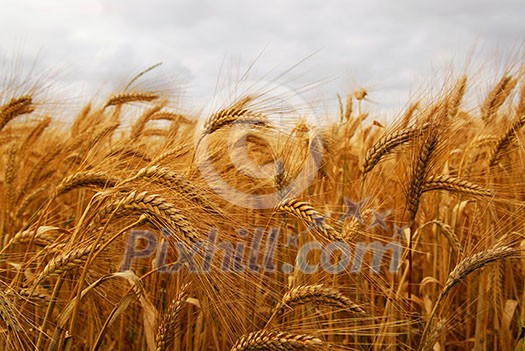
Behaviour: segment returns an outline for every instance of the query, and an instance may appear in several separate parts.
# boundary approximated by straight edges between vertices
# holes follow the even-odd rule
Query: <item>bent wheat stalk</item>
[[[432,321],[438,308],[443,300],[448,294],[452,288],[461,282],[472,273],[485,266],[493,262],[507,258],[518,257],[520,256],[520,250],[506,246],[499,246],[483,251],[477,253],[464,259],[456,265],[452,272],[450,273],[446,282],[435,303],[422,335],[420,344],[423,345],[425,343],[432,326]]]

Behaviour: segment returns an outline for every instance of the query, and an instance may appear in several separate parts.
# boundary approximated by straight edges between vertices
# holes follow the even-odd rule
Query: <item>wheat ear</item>
[[[467,75],[463,75],[457,82],[448,101],[447,108],[447,112],[449,117],[454,118],[457,114],[461,105],[462,100],[465,94],[467,86]]]
[[[518,118],[507,130],[504,135],[499,138],[496,145],[491,152],[491,155],[489,159],[489,166],[494,167],[498,163],[505,152],[511,144],[515,139],[518,131],[525,125],[525,113],[524,113],[518,117]]]
[[[30,113],[34,111],[34,107],[32,104],[32,96],[22,96],[21,97],[12,99],[7,103],[1,106],[0,107],[0,131],[12,120],[18,116]]]
[[[330,306],[353,313],[362,315],[366,313],[361,307],[335,289],[329,288],[319,284],[320,285],[303,285],[292,289],[285,294],[276,309],[279,312],[287,308],[293,308],[299,305],[310,304]]]
[[[492,123],[494,116],[499,108],[501,107],[516,85],[518,81],[510,76],[503,76],[498,83],[489,94],[485,100],[481,108],[481,116],[486,125]]]
[[[155,226],[162,224],[169,228],[173,228],[190,242],[194,243],[199,240],[199,234],[188,219],[172,204],[157,194],[151,194],[146,191],[142,192],[133,191],[122,198],[104,207],[97,213],[92,222],[97,228],[104,224],[111,216],[116,217],[122,216],[123,212],[130,211],[149,215],[148,220]]]
[[[128,103],[137,102],[147,102],[155,100],[159,98],[158,94],[150,92],[126,92],[111,96],[107,101],[104,107],[116,106]]]
[[[166,168],[155,165],[140,169],[135,176],[124,181],[121,185],[138,179],[147,180],[159,184],[176,191],[180,194],[190,199],[207,211],[217,215],[223,215],[221,211],[213,206],[211,201],[188,179],[184,176],[176,172],[170,170]]]
[[[88,244],[90,245],[84,245],[77,249],[71,250],[54,258],[46,265],[44,269],[36,278],[33,283],[33,287],[36,287],[45,279],[58,276],[75,268],[85,263],[86,260],[89,254],[92,250],[97,250],[101,245]]]
[[[120,180],[115,177],[111,176],[105,173],[101,172],[81,171],[83,172],[78,172],[64,179],[57,187],[55,191],[56,196],[61,195],[77,188],[88,187],[96,187],[102,189],[114,187]]]
[[[277,212],[282,212],[291,214],[297,218],[304,221],[310,229],[319,229],[325,236],[331,240],[340,240],[340,237],[330,225],[326,224],[325,217],[315,210],[313,206],[306,202],[302,202],[295,199],[284,199],[275,208]]]
[[[452,177],[445,175],[439,175],[437,176],[431,176],[426,179],[423,185],[422,193],[423,192],[438,190],[445,190],[449,191],[463,194],[467,194],[477,196],[485,196],[489,197],[493,196],[492,191],[484,188],[476,184],[460,179]]]
[[[432,130],[422,146],[419,157],[418,159],[411,178],[408,191],[407,202],[409,206],[410,220],[413,221],[418,211],[420,198],[423,191],[423,186],[427,177],[432,155],[437,147],[438,141],[438,135],[436,130]]]
[[[391,152],[397,147],[423,134],[431,124],[426,123],[421,126],[414,125],[414,126],[397,131],[386,135],[381,138],[367,151],[363,165],[363,177],[374,168],[381,160],[384,156]]]
[[[302,334],[295,334],[265,329],[242,336],[233,346],[229,351],[240,351],[259,350],[278,351],[301,350],[322,350],[326,348],[322,341],[318,338],[310,335]]]
[[[432,220],[432,221],[425,223],[423,226],[430,224],[435,224],[439,226],[442,230],[442,232],[446,239],[447,239],[454,250],[458,258],[463,257],[464,251],[463,247],[459,238],[454,231],[451,226],[444,222],[439,220]]]
[[[177,335],[178,329],[177,327],[179,322],[178,317],[182,308],[182,306],[186,299],[188,295],[187,290],[188,285],[184,285],[179,292],[176,297],[170,304],[158,328],[156,336],[156,351],[162,351],[167,350],[175,337]]]
[[[254,97],[248,96],[235,103],[230,107],[213,114],[204,122],[204,134],[211,134],[223,127],[237,123],[256,125],[267,125],[267,121],[263,114],[252,111],[246,108],[246,106]]]
[[[421,337],[421,342],[424,343],[427,338],[432,325],[433,318],[441,302],[448,294],[452,288],[461,282],[472,273],[485,266],[493,262],[508,258],[520,256],[520,250],[506,246],[500,246],[479,252],[460,261],[449,275],[445,284],[433,308]]]

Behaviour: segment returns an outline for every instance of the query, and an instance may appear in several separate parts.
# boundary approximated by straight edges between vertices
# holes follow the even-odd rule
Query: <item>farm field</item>
[[[313,124],[306,108],[301,113],[262,94],[246,91],[204,117],[182,113],[175,99],[155,91],[128,89],[107,97],[104,102],[87,104],[72,117],[59,108],[51,114],[39,92],[6,85],[0,93],[0,350],[524,350],[525,238],[525,154],[522,129],[525,124],[525,81],[520,70],[512,70],[483,83],[466,74],[451,78],[431,96],[412,101],[386,124],[374,114],[374,105],[366,103],[369,93],[362,88],[339,98],[340,112],[319,124]],[[474,85],[478,94],[467,94]]]

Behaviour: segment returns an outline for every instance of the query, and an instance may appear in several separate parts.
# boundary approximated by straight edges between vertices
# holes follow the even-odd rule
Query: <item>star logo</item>
[[[299,248],[298,247],[298,239],[299,235],[290,235],[288,238],[286,246],[289,247]]]
[[[394,233],[392,236],[392,238],[401,238],[401,240],[405,241],[406,239],[405,234],[405,230],[409,227],[405,225],[406,226],[399,227],[396,225],[394,225]]]
[[[371,224],[370,223],[370,227],[380,226],[382,228],[386,230],[387,228],[385,221],[387,217],[391,212],[392,211],[388,210],[384,212],[373,211],[373,220]]]
[[[367,202],[368,198],[362,199],[362,200],[358,202],[354,202],[348,198],[346,197],[345,196],[344,201],[347,207],[347,209],[346,213],[341,216],[340,221],[344,221],[348,218],[355,218],[359,220],[359,222],[363,223],[362,213],[361,211],[363,208],[365,203]]]

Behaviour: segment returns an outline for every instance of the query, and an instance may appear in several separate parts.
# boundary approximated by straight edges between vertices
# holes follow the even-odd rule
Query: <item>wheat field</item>
[[[525,183],[522,127],[525,123],[525,82],[521,71],[514,70],[483,83],[466,74],[448,80],[435,96],[410,101],[392,122],[385,124],[374,116],[373,105],[365,105],[367,90],[359,89],[339,98],[340,114],[321,125],[310,124],[306,115],[286,119],[284,127],[274,117],[284,107],[249,91],[205,116],[186,115],[170,97],[154,91],[128,89],[83,107],[74,117],[61,110],[49,114],[36,90],[5,87],[0,93],[0,217],[1,230],[0,349],[11,350],[524,350],[525,293],[524,220]],[[474,84],[484,86],[475,98],[466,99]]]

